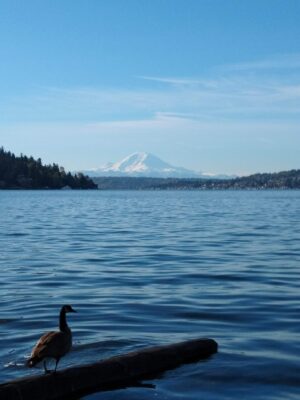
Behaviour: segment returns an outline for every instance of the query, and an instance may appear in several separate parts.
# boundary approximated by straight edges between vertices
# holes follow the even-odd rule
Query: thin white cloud
[[[41,88],[38,94],[9,99],[0,104],[2,121],[9,123],[17,121],[34,123],[43,121],[73,124],[102,123],[108,122],[111,127],[114,120],[116,126],[125,126],[130,123],[142,129],[149,123],[152,130],[168,118],[173,121],[186,120],[214,123],[215,120],[230,121],[234,123],[247,124],[249,120],[265,120],[272,124],[282,121],[287,123],[292,119],[294,123],[300,120],[300,73],[276,75],[260,74],[263,66],[277,69],[292,65],[300,65],[300,55],[291,55],[251,63],[229,66],[227,73],[215,72],[214,77],[202,77],[198,79],[185,77],[165,77],[145,76],[140,79],[141,85],[137,88],[128,89],[118,88],[105,89],[101,88]],[[252,74],[244,73],[246,64],[258,73]]]
[[[56,162],[64,165],[69,170],[94,168],[110,161],[115,161],[135,151],[150,151],[176,165],[182,165],[188,168],[216,173],[222,172],[230,174],[235,173],[248,173],[260,171],[269,171],[298,168],[300,139],[299,134],[299,124],[295,122],[280,121],[276,122],[252,120],[238,121],[220,119],[205,121],[197,118],[159,113],[150,118],[118,121],[114,120],[90,123],[68,123],[64,122],[22,123],[0,127],[1,144],[17,153],[21,152],[42,158],[44,162]]]
[[[217,82],[212,80],[196,79],[185,77],[187,78],[166,77],[145,76],[141,76],[138,78],[145,80],[157,82],[174,85],[177,86],[193,86],[198,85],[196,86],[211,87],[216,87]]]
[[[135,151],[150,151],[176,165],[183,165],[189,168],[214,172],[233,173],[299,168],[300,132],[300,68],[300,57],[296,55],[245,64],[216,69],[207,77],[164,77],[146,76],[138,80],[139,86],[132,88],[39,88],[35,94],[2,100],[0,104],[1,121],[0,128],[1,144],[17,153],[33,154],[47,162],[56,162],[70,169],[88,169],[123,157]],[[293,73],[286,73],[286,68],[292,65]]]
[[[296,69],[300,69],[300,54],[282,54],[280,55],[272,56],[268,58],[257,61],[247,62],[241,63],[229,64],[218,67],[218,69],[225,71],[236,71],[271,70]]]
[[[2,115],[8,119],[15,120],[58,120],[74,121],[83,120],[88,121],[109,119],[113,118],[123,120],[139,114],[141,118],[153,115],[158,112],[173,114],[192,115],[199,118],[212,118],[219,117],[236,118],[264,116],[271,118],[287,118],[300,112],[300,82],[286,84],[274,79],[264,80],[258,79],[254,80],[238,77],[215,80],[213,85],[210,81],[205,85],[191,80],[188,85],[186,79],[183,83],[174,85],[171,79],[164,80],[164,87],[148,89],[143,88],[128,90],[76,89],[49,89],[40,95],[23,98],[15,99],[2,105]]]

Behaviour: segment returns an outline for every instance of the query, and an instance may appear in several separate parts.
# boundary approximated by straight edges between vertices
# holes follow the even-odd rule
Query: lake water
[[[61,361],[60,368],[89,362],[143,347],[202,337],[213,337],[219,344],[219,352],[206,361],[187,365],[166,373],[159,379],[152,379],[155,389],[133,388],[91,395],[87,399],[99,400],[202,399],[300,399],[300,191],[166,191],[162,192],[114,191],[0,191],[0,378],[1,382],[34,373],[41,373],[41,369],[27,369],[24,362],[42,332],[56,328],[61,304],[70,303],[79,312],[68,316],[74,339],[74,350]]]

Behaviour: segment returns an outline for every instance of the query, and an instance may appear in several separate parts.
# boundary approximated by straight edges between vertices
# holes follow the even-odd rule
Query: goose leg
[[[58,364],[60,359],[58,359],[60,358],[56,359],[56,363],[54,373],[56,372]]]
[[[45,359],[43,363],[44,367],[44,370],[46,374],[50,372],[47,368],[46,360]]]

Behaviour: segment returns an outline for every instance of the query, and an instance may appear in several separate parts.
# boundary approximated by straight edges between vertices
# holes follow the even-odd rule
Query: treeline
[[[28,157],[24,155],[16,156],[9,151],[5,151],[2,146],[0,149],[0,189],[60,189],[64,188],[77,189],[96,189],[97,185],[87,176],[80,173],[73,175],[69,172],[66,172],[63,167],[59,167],[57,164],[47,165],[43,165],[40,158],[36,160],[32,157]]]
[[[300,189],[300,170],[293,170],[276,173],[259,173],[244,177],[240,177],[232,179],[195,179],[155,178],[121,177],[101,177],[93,178],[99,189],[106,190],[228,190],[255,189],[259,190],[266,189]]]
[[[291,170],[289,171],[284,171],[276,173],[259,173],[244,177],[234,179],[229,181],[229,188],[248,189],[300,189],[300,170]]]

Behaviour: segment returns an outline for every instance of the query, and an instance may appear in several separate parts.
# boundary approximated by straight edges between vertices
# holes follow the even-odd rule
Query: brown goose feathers
[[[71,330],[68,325],[66,319],[66,313],[71,312],[77,312],[69,305],[64,305],[61,309],[60,313],[59,322],[59,331],[52,331],[44,334],[39,340],[33,349],[29,360],[28,361],[28,367],[34,367],[38,362],[44,361],[44,368],[46,373],[51,371],[47,370],[46,360],[48,358],[52,358],[56,360],[55,372],[60,359],[62,357],[70,351],[72,344],[72,335]]]

